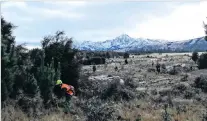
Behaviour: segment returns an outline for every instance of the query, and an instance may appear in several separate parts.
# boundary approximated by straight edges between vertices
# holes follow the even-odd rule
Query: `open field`
[[[173,121],[203,121],[203,115],[207,110],[207,94],[198,88],[192,87],[196,78],[202,76],[207,77],[207,70],[198,70],[195,63],[192,61],[190,56],[185,53],[173,54],[167,53],[160,55],[156,54],[133,56],[132,54],[128,60],[128,64],[124,65],[124,59],[122,58],[109,59],[105,65],[96,65],[97,70],[93,73],[92,66],[82,66],[80,83],[84,83],[80,90],[86,95],[74,97],[72,101],[76,113],[72,114],[66,114],[57,112],[42,116],[36,120],[47,121],[69,121],[76,120],[85,121],[83,120],[92,121],[118,120],[127,121],[164,121],[162,116],[165,104],[169,105],[167,111]],[[15,113],[11,111],[12,107],[2,112],[2,116],[5,121],[14,118],[17,120],[26,121],[30,120],[22,112]],[[107,100],[103,100],[100,96],[110,89],[108,87],[114,84],[116,84],[113,90],[106,94]],[[161,73],[156,73],[156,64],[157,60],[161,65]],[[87,111],[83,111],[80,104],[84,104],[83,106],[87,107]],[[174,66],[176,66],[176,73],[170,73]],[[115,66],[119,69],[115,71]],[[153,60],[154,65],[151,64]],[[191,65],[193,69],[190,69]],[[16,118],[21,117],[23,118]]]

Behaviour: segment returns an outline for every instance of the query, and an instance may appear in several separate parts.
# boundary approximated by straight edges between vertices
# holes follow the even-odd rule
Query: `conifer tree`
[[[204,23],[205,35],[206,33],[205,39],[207,42],[207,24],[203,22]],[[207,17],[206,16],[206,18],[207,18]]]

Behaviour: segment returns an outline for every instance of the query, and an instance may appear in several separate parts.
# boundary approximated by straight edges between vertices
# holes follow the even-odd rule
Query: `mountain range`
[[[185,52],[192,51],[206,51],[207,49],[207,41],[205,41],[204,37],[201,37],[187,40],[179,41],[173,41],[161,40],[153,39],[137,38],[133,38],[126,34],[123,34],[111,40],[108,40],[100,42],[84,41],[80,43],[74,42],[73,47],[77,49],[83,50],[94,51],[118,51],[122,52],[129,51],[187,51]]]

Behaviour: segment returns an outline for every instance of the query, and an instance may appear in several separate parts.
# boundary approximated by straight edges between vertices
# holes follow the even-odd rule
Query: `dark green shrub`
[[[192,55],[192,60],[196,63],[199,57],[198,52],[193,52]]]
[[[175,75],[179,73],[178,68],[177,69],[174,65],[173,68],[168,71],[169,74],[171,75]]]
[[[97,71],[96,70],[96,66],[94,64],[93,66],[93,72]]]
[[[4,102],[8,97],[9,93],[7,89],[7,87],[4,81],[2,79],[1,84],[1,101]],[[2,107],[3,107],[3,106],[2,105]]]
[[[157,70],[153,68],[148,68],[147,71],[150,72],[155,72]]]
[[[125,60],[125,64],[128,64],[128,60],[126,58]]]
[[[106,55],[107,58],[109,59],[111,56],[109,52],[107,52]]]
[[[96,98],[91,98],[86,101],[82,103],[81,102],[81,107],[83,111],[83,113],[84,111],[87,117],[86,121],[100,121],[113,120],[113,115],[115,111],[115,109],[111,104]]]
[[[84,65],[90,65],[94,64],[98,65],[101,64],[105,64],[106,62],[105,58],[101,57],[93,57],[86,60],[83,60],[82,63]]]
[[[37,80],[33,77],[35,76],[30,76],[29,80],[25,83],[25,89],[24,89],[26,94],[30,96],[30,97],[34,97],[39,91],[39,88],[37,84]]]
[[[166,69],[166,65],[165,64],[161,64],[161,68],[164,69]]]
[[[90,61],[91,65],[93,63],[97,65],[100,64],[105,64],[105,58],[97,57],[93,57],[95,58],[91,58]]]
[[[207,112],[205,112],[202,117],[202,121],[207,121]]]
[[[108,88],[105,89],[105,92],[104,90],[101,96],[102,99],[108,99],[116,101],[119,101],[123,99],[123,100],[127,100],[127,101],[131,99],[135,98],[136,95],[135,94],[132,90],[124,85],[121,85],[119,81],[117,80],[118,81],[114,81],[110,83],[109,82]]]
[[[203,91],[206,92],[207,92],[207,76],[206,75],[202,75],[198,77],[197,77],[194,82],[194,87],[199,88]]]
[[[206,69],[207,67],[207,53],[202,53],[204,54],[201,54],[199,59],[198,60],[198,68],[201,69]]]
[[[180,81],[183,82],[188,81],[188,74],[184,74],[181,78]]]
[[[160,68],[161,66],[158,62],[156,65],[156,70],[159,74],[160,72]]]
[[[186,90],[184,93],[184,98],[186,99],[190,99],[195,96],[195,92],[192,91],[194,90]]]
[[[129,53],[125,52],[127,53],[124,53],[124,59],[125,59],[129,58]]]
[[[114,69],[116,70],[114,71],[118,71],[118,67],[116,65]]]

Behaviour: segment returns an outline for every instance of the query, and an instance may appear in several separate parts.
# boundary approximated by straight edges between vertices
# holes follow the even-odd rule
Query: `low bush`
[[[128,88],[124,85],[121,85],[119,81],[112,81],[112,82],[108,84],[107,88],[105,88],[104,92],[102,94],[101,98],[104,99],[108,99],[116,101],[119,101],[123,99],[124,100],[129,100],[135,98],[136,96],[135,92],[134,92]]]
[[[201,69],[206,69],[207,67],[207,53],[202,53],[204,54],[201,54],[198,60],[198,68]]]
[[[150,72],[155,72],[157,70],[153,68],[148,68],[147,71]]]
[[[173,66],[173,67],[168,70],[168,73],[171,75],[176,75],[180,72],[181,72],[180,68],[178,67]]]
[[[207,92],[207,75],[202,75],[198,77],[197,77],[194,82],[194,87],[199,88],[204,92]]]
[[[188,88],[189,90],[190,85],[189,84],[185,82],[180,82],[182,83],[177,84],[174,86],[173,86],[172,90],[172,94],[176,95],[180,95],[184,93]]]
[[[188,81],[189,74],[188,76],[188,74],[184,74],[184,76],[183,74],[180,80],[182,82]]]

